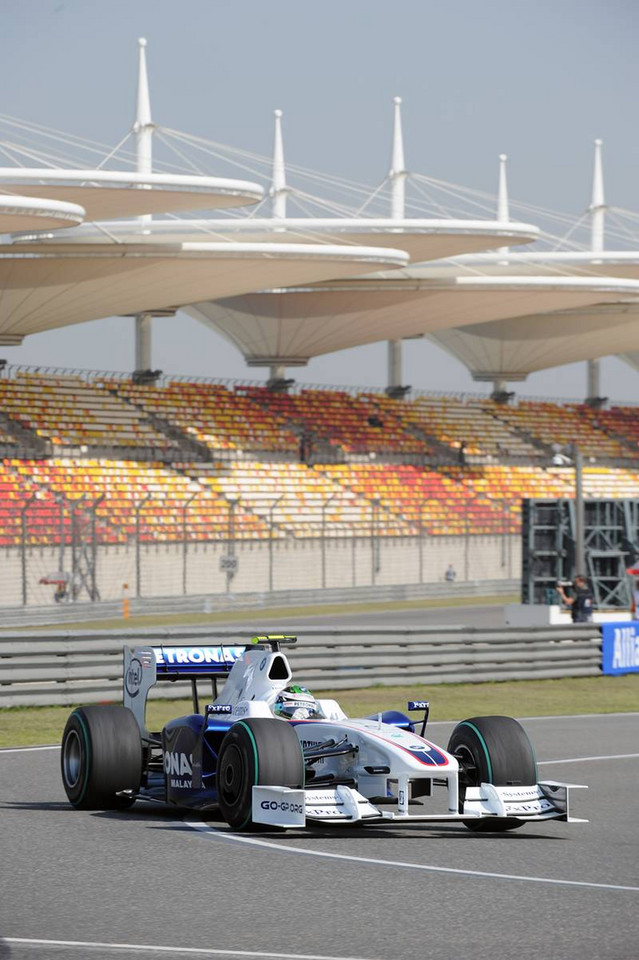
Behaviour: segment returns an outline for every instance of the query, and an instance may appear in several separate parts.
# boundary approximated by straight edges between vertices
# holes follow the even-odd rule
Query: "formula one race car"
[[[281,648],[296,642],[295,636],[262,636],[245,646],[124,648],[124,705],[95,705],[75,709],[69,717],[62,740],[61,768],[64,787],[71,805],[80,809],[122,809],[141,799],[202,810],[215,805],[233,830],[246,830],[261,824],[282,827],[302,827],[311,822],[460,821],[473,830],[503,831],[516,828],[527,822],[551,819],[575,821],[569,814],[569,784],[538,780],[533,748],[521,725],[513,718],[494,716],[472,718],[456,724],[445,751],[424,737],[428,718],[428,702],[412,701],[407,707],[423,714],[417,722],[398,712],[383,712],[370,718],[348,719],[335,700],[316,700],[306,688],[292,685],[291,667]],[[148,732],[145,721],[147,694],[156,681],[191,680],[194,713],[170,721],[161,732]],[[200,713],[198,682],[211,682],[211,700]],[[226,680],[218,694],[218,679]]]

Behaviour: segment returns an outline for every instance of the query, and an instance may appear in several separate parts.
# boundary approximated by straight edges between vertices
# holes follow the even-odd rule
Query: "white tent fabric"
[[[621,359],[630,365],[634,369],[639,371],[639,349],[637,350],[623,353],[619,355]],[[637,318],[639,321],[639,312]]]
[[[138,173],[130,171],[92,170],[8,167],[0,169],[0,194],[56,200],[79,205],[86,211],[86,219],[92,221],[161,213],[234,207],[259,202],[263,196],[263,187],[248,181],[193,175],[154,173]],[[15,229],[31,229],[27,226]]]
[[[190,242],[206,239],[221,241],[286,243],[301,242],[392,247],[406,251],[414,261],[429,261],[493,248],[505,244],[521,244],[537,240],[539,231],[531,224],[476,220],[432,219],[306,218],[267,219],[250,217],[237,219],[183,219],[155,220],[145,224],[145,243]],[[97,225],[87,224],[78,229],[65,232],[63,242],[104,243],[104,230]],[[111,222],[104,225],[109,235],[121,242],[130,242],[140,235],[140,225],[129,222]],[[56,237],[48,242],[58,242]]]
[[[4,195],[0,191],[0,234],[10,233],[15,231],[53,229],[73,227],[81,223],[85,216],[85,209],[78,204],[54,200],[20,196]]]
[[[639,302],[633,303],[603,304],[541,314],[533,314],[470,327],[446,330],[431,334],[429,338],[465,364],[476,380],[524,380],[529,373],[574,362],[589,360],[639,349]]]
[[[632,366],[633,358],[625,353],[636,344],[639,349],[639,308],[635,305],[608,303],[587,309],[552,312],[541,315],[537,313],[475,327],[471,330],[458,328],[431,334],[431,339],[465,364],[476,380],[523,380],[529,373],[565,364],[621,353]],[[555,276],[566,271],[583,276],[639,280],[639,251],[589,251],[577,252],[553,251],[544,253],[517,252],[506,255],[483,254],[455,259],[456,266],[441,269],[479,270],[493,277],[502,277],[513,271],[526,276]]]
[[[161,248],[139,244],[93,246],[89,249],[73,245],[52,247],[30,243],[0,246],[0,344],[17,344],[26,335],[103,317],[173,308],[196,300],[230,296],[252,289],[287,283],[309,283],[329,276],[338,277],[407,264],[407,254],[393,249],[323,246],[307,244],[249,244],[217,243],[167,244]]]
[[[493,253],[482,253],[467,257],[463,255],[455,260],[455,268],[478,270],[484,275],[501,276],[515,272],[520,275],[553,275],[570,273],[575,275],[594,276],[592,275],[639,279],[639,251],[607,250],[605,251],[551,251],[542,253],[525,251],[510,252],[506,255]]]
[[[439,281],[427,267],[411,267],[379,277],[359,278],[338,283],[324,283],[301,289],[273,290],[220,299],[215,302],[198,302],[187,309],[189,313],[224,336],[241,350],[250,365],[266,365],[278,362],[288,365],[302,365],[312,357],[380,340],[414,337],[444,329],[486,323],[496,320],[594,304],[603,300],[616,300],[639,295],[639,282],[578,277],[503,277],[499,279],[468,276]]]

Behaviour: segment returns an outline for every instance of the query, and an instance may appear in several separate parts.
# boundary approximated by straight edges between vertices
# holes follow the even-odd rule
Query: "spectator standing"
[[[557,591],[564,604],[570,608],[571,618],[573,623],[583,623],[592,621],[593,615],[594,598],[591,591],[586,577],[582,575],[576,575],[574,581],[574,596],[568,596],[561,585],[557,585]]]
[[[452,563],[449,563],[444,575],[446,582],[454,582],[456,579],[456,571]]]

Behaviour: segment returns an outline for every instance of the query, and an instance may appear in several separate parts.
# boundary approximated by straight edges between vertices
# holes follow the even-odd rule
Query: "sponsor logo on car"
[[[263,800],[260,805],[263,810],[288,812],[300,814],[304,813],[303,804],[299,803],[290,803],[287,801],[282,801],[278,802],[273,800]]]
[[[313,794],[312,799],[314,803],[324,804],[328,803],[331,804],[341,804],[341,801],[339,801],[335,792],[321,791],[313,790]]]
[[[500,787],[499,791],[502,798],[507,801],[523,801],[535,799],[539,797],[537,785],[526,788],[509,787]]]
[[[192,786],[192,755],[187,756],[186,753],[165,751],[163,761],[164,769],[170,787],[180,789],[190,789]]]
[[[537,800],[533,802],[519,803],[507,802],[507,815],[513,815],[536,814],[554,809],[553,805],[548,800]]]
[[[131,698],[136,697],[139,693],[142,683],[142,665],[139,659],[132,657],[125,675],[125,687],[127,692]]]
[[[157,665],[186,665],[198,666],[212,664],[233,663],[243,655],[244,648],[239,646],[231,647],[154,647]]]

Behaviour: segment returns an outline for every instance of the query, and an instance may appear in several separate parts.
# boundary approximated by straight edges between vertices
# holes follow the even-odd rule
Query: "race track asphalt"
[[[341,828],[233,836],[222,823],[140,804],[125,813],[76,812],[67,804],[60,781],[58,749],[0,751],[0,960],[90,957],[94,960],[160,957],[275,958],[360,958],[364,960],[447,958],[539,960],[634,960],[639,954],[639,816],[639,714],[523,720],[535,746],[542,777],[590,785],[577,795],[573,813],[591,822],[531,824],[514,833],[473,835],[461,825]],[[432,723],[429,736],[437,743],[446,744],[452,724]]]
[[[318,628],[363,627],[393,628],[398,627],[417,627],[447,625],[475,626],[485,628],[505,626],[503,605],[490,605],[470,605],[443,607],[416,607],[407,609],[379,610],[366,613],[358,610],[352,613],[319,614],[307,616],[279,617],[270,619],[268,613],[259,620],[259,631],[265,633],[287,631],[303,635],[304,627]],[[244,621],[234,621],[233,627],[239,629],[246,627],[247,633],[254,633],[256,628],[255,619]]]

